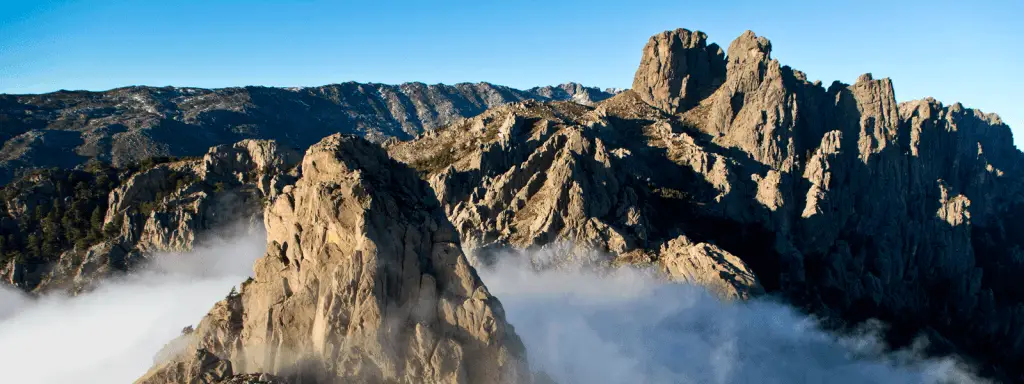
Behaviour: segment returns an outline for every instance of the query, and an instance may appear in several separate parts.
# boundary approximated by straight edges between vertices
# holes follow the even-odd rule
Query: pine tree
[[[68,214],[63,217],[61,221],[61,225],[65,233],[71,239],[77,239],[82,237],[82,230],[72,214]]]
[[[52,209],[43,219],[40,224],[43,234],[44,247],[48,250],[52,250],[59,247],[61,240],[59,225],[60,220],[58,214],[58,209]],[[48,255],[53,253],[51,252],[43,252]]]
[[[33,232],[28,236],[27,241],[27,250],[28,258],[33,258],[31,259],[39,258],[41,254],[42,242],[41,238],[39,237],[37,233]]]
[[[8,255],[9,259],[16,264],[24,264],[25,262],[25,257],[24,253],[16,251],[14,251]]]
[[[61,203],[59,199],[55,198],[51,201],[51,209],[49,213],[49,214],[53,214],[57,216],[58,218],[62,216],[63,216],[63,208]]]
[[[111,181],[107,174],[103,171],[99,171],[96,175],[95,180],[95,185],[104,190],[108,190],[112,188]]]
[[[106,224],[103,229],[104,233],[107,237],[115,237],[121,230],[123,219],[123,215],[116,215],[111,222]]]
[[[50,258],[54,258],[59,254],[61,249],[60,244],[50,239],[43,241],[40,252],[40,257],[44,260],[49,260]]]
[[[14,250],[21,249],[23,245],[18,241],[18,237],[17,237],[13,234],[8,234],[6,238],[6,242],[5,243],[6,245],[9,249]]]
[[[80,182],[76,184],[75,188],[74,196],[79,199],[84,199],[88,197],[90,192],[88,184],[84,182]]]
[[[104,219],[104,212],[99,208],[101,207],[96,207],[92,212],[90,220],[91,228],[94,237],[100,238],[102,235]]]

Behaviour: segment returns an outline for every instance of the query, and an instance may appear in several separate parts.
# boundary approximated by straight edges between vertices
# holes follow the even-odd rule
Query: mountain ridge
[[[372,243],[384,247],[425,241],[419,230],[439,231],[457,269],[469,262],[482,268],[498,257],[527,257],[534,249],[556,252],[566,261],[603,269],[635,264],[659,270],[667,279],[700,285],[725,298],[741,300],[769,295],[783,299],[835,329],[852,329],[875,318],[891,326],[884,335],[893,348],[908,347],[924,336],[930,354],[963,356],[992,378],[1024,381],[1024,371],[1014,363],[1024,357],[1024,291],[1017,282],[1024,269],[1024,178],[1024,154],[1013,145],[1011,129],[996,115],[928,99],[897,103],[893,81],[863,74],[852,85],[836,81],[827,87],[771,57],[772,42],[748,30],[723,49],[701,32],[678,29],[653,35],[643,50],[632,88],[587,106],[573,100],[513,100],[465,117],[430,102],[420,114],[446,123],[375,142],[332,134],[308,151],[301,164],[288,154],[321,131],[304,132],[284,143],[257,140],[211,148],[202,159],[184,159],[143,169],[111,190],[103,224],[122,223],[114,238],[133,246],[186,248],[217,221],[199,219],[219,206],[214,197],[224,193],[243,197],[245,215],[262,215],[271,238],[257,277],[266,294],[249,298],[260,306],[251,318],[281,313],[265,311],[258,297],[281,295],[309,301],[322,282],[346,283],[318,268],[340,262],[331,252],[356,246],[350,239],[373,232]],[[231,337],[206,339],[212,350],[199,345],[168,369],[175,376],[208,364],[217,377],[248,371],[249,357],[233,346],[236,334],[213,327],[206,333]],[[71,279],[88,281],[97,265],[122,259],[107,239],[82,261],[74,251],[61,254],[58,264],[80,262]],[[8,226],[28,214],[30,203],[45,207],[50,197],[31,184],[27,195],[7,200]],[[473,86],[431,89],[412,84],[408,93],[441,96],[466,91],[465,100],[505,100],[500,91],[475,93]],[[241,97],[218,111],[265,112]],[[0,275],[12,283],[26,274],[15,260]],[[308,91],[345,101],[341,86]],[[401,256],[409,263],[425,260],[427,246]],[[381,90],[355,83],[348,91],[357,96]],[[480,282],[474,278],[434,280],[439,284]],[[559,268],[542,260],[531,260],[536,268]],[[67,278],[66,270],[56,269],[49,280]],[[263,360],[253,366],[277,374]],[[417,227],[424,214],[436,223]],[[323,347],[295,344],[321,354]],[[351,223],[349,212],[366,220]],[[409,267],[410,273],[438,271]],[[343,301],[355,296],[331,292]],[[205,116],[213,124],[225,116]],[[296,304],[296,314],[311,309]],[[323,340],[339,336],[325,331]]]
[[[612,254],[611,263],[653,263],[681,280],[742,291],[759,287],[839,326],[852,326],[873,318],[892,325],[886,339],[898,348],[924,335],[936,354],[958,353],[982,361],[987,373],[1021,378],[1010,362],[1024,354],[1024,298],[1013,282],[1024,270],[1018,238],[1024,237],[1014,218],[1024,202],[1024,156],[1012,143],[1012,131],[995,115],[929,100],[897,103],[892,81],[864,74],[854,84],[807,82],[806,75],[771,58],[771,41],[748,31],[729,44],[727,55],[703,34],[680,29],[654,35],[645,47],[633,88],[592,107],[555,103],[518,102],[404,142],[387,142],[391,155],[424,172],[468,248],[545,248],[566,241]],[[755,278],[743,280],[748,266]],[[731,256],[744,263],[730,265]]]
[[[232,143],[245,139],[275,139],[286,145],[304,148],[334,132],[355,133],[377,142],[392,137],[407,139],[413,134],[438,127],[462,117],[473,116],[492,106],[527,99],[556,100],[565,99],[588,104],[609,97],[611,93],[573,83],[520,90],[484,82],[430,85],[414,82],[397,85],[347,82],[314,87],[286,88],[257,86],[218,88],[128,86],[105,91],[63,91],[33,95],[0,95],[0,141],[4,142],[0,158],[0,184],[31,169],[53,167],[70,169],[96,158],[120,166],[158,156],[199,156],[212,146]]]

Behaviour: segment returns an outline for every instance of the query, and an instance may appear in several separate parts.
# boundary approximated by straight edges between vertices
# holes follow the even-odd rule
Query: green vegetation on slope
[[[73,249],[81,251],[92,245],[114,236],[121,230],[119,221],[104,226],[110,191],[133,175],[162,163],[182,160],[176,157],[157,157],[121,168],[115,168],[106,163],[94,161],[79,169],[71,170],[48,169],[34,172],[0,188],[0,267],[12,262],[27,266],[29,270],[57,261],[64,252]],[[171,191],[183,188],[195,182],[195,176],[186,172],[172,172],[166,183],[173,190],[161,189],[153,200],[140,203],[137,208],[142,215],[148,215]]]
[[[107,200],[110,190],[118,185],[119,177],[118,171],[106,164],[93,161],[81,170],[43,170],[26,176],[0,189],[0,195],[5,203],[0,208],[0,266],[10,261],[21,264],[42,264],[57,260],[62,252],[73,247],[82,249],[103,239],[105,235],[103,223],[107,208]]]

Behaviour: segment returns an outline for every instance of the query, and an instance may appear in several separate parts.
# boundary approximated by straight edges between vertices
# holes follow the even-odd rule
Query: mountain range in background
[[[394,85],[349,82],[317,87],[287,88],[252,87],[213,89],[162,87],[125,87],[102,92],[65,91],[36,95],[0,95],[0,140],[4,143],[0,152],[0,183],[5,183],[29,170],[44,168],[73,168],[94,159],[121,166],[155,157],[202,155],[210,147],[250,138],[276,140],[283,144],[305,147],[334,132],[356,134],[378,142],[392,137],[404,140],[424,131],[438,128],[461,118],[474,116],[491,107],[523,100],[556,101],[566,100],[591,105],[618,93],[615,89],[600,90],[573,83],[520,90],[486,83],[462,83],[453,85],[413,83]]]
[[[770,294],[822,319],[825,326],[843,333],[876,319],[888,325],[884,335],[891,348],[906,348],[926,338],[928,354],[961,356],[988,378],[1024,381],[1024,292],[1017,280],[1024,272],[1024,182],[1021,152],[1014,148],[1011,131],[997,116],[929,99],[897,103],[892,81],[864,74],[854,84],[809,82],[806,75],[771,58],[772,43],[748,30],[724,49],[699,32],[680,29],[656,34],[645,45],[631,91],[602,91],[573,84],[520,91],[483,83],[451,86],[347,84],[298,89],[260,88],[125,88],[104,92],[69,92],[0,98],[7,177],[28,174],[4,187],[2,279],[27,291],[84,291],[102,278],[133,270],[161,251],[186,251],[237,220],[265,223],[269,241],[252,279],[215,306],[198,327],[186,331],[140,383],[235,382],[261,372],[296,382],[351,380],[410,382],[546,382],[551,379],[526,367],[524,347],[498,301],[475,272],[508,258],[526,258],[538,270],[584,265],[598,269],[638,266],[655,270],[668,280],[699,285],[727,300],[753,300]],[[532,258],[539,250],[555,257]],[[64,170],[28,172],[54,166]]]

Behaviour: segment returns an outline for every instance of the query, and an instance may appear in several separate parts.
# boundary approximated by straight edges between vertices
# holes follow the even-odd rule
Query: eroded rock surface
[[[725,78],[725,70],[724,51],[716,44],[708,44],[706,34],[682,29],[677,29],[652,36],[643,50],[643,57],[634,78],[632,90],[638,94],[643,100],[661,109],[671,113],[682,112],[692,107],[713,92]]]
[[[1007,381],[1024,381],[1024,371],[1015,363],[1024,359],[1024,290],[1017,281],[1024,272],[1024,197],[1021,152],[1014,147],[1010,129],[995,115],[929,99],[898,103],[893,82],[866,74],[850,85],[835,81],[827,87],[772,58],[772,42],[748,30],[729,45],[726,55],[701,32],[674,30],[650,38],[631,89],[601,101],[574,87],[536,89],[544,100],[569,97],[578,102],[539,102],[498,96],[472,97],[475,117],[443,102],[442,88],[410,86],[402,94],[427,95],[412,109],[404,108],[402,128],[412,140],[385,142],[389,155],[419,171],[423,181],[365,141],[333,135],[308,152],[300,173],[250,144],[214,150],[206,158],[250,171],[220,171],[195,161],[164,164],[142,172],[111,194],[109,223],[123,222],[117,241],[63,256],[58,270],[101,271],[114,260],[132,259],[134,250],[184,249],[195,243],[195,234],[230,212],[250,212],[251,200],[211,201],[210,188],[187,183],[158,196],[181,173],[223,182],[231,192],[274,201],[265,217],[269,239],[267,254],[257,265],[255,280],[243,286],[241,295],[220,303],[193,334],[182,339],[186,352],[158,365],[142,382],[220,381],[245,373],[312,374],[312,379],[363,378],[408,382],[491,382],[524,378],[521,345],[462,254],[459,241],[484,265],[501,249],[555,249],[570,256],[588,252],[611,256],[597,262],[606,266],[627,263],[653,266],[675,280],[702,285],[726,297],[745,298],[774,293],[840,327],[875,318],[891,325],[887,342],[898,348],[924,334],[931,342],[931,353],[964,355],[989,375]],[[14,143],[61,146],[61,137],[35,133]],[[33,273],[22,266],[9,263],[0,276],[11,282]],[[36,198],[10,200],[7,210],[21,214],[34,209]],[[321,91],[342,100],[341,88]],[[483,111],[500,99],[517,101]],[[30,147],[9,153],[35,156]],[[33,191],[46,196],[46,184]]]
[[[7,282],[23,289],[36,291],[65,290],[76,293],[105,277],[130,270],[157,252],[189,252],[204,239],[259,223],[266,202],[278,194],[284,186],[294,183],[301,155],[296,151],[265,140],[246,140],[235,144],[212,147],[204,157],[159,164],[133,174],[110,192],[103,223],[107,233],[101,241],[83,246],[76,245],[60,254],[60,258],[50,264],[38,265],[9,261],[0,276]],[[39,204],[50,204],[46,198],[41,201],[33,197],[33,193],[47,194],[45,183],[33,192],[20,195],[9,204],[13,214],[23,215]]]
[[[686,216],[696,214],[691,203],[692,171],[668,160],[661,139],[674,134],[670,117],[647,105],[633,92],[627,91],[593,108],[567,103],[519,103],[500,108],[410,141],[389,145],[391,155],[423,171],[467,247],[472,250],[478,261],[487,264],[489,251],[509,248],[530,249],[546,247],[567,262],[580,261],[593,262],[593,252],[612,256],[602,262],[607,266],[621,263],[650,264],[664,257],[675,259],[682,252],[675,243],[669,244],[687,224]],[[697,264],[664,269],[678,279],[706,285],[727,296],[746,297],[748,292],[761,292],[757,278],[744,266],[722,264],[721,268],[710,266],[727,260],[712,251],[715,257],[703,255]],[[728,275],[738,271],[743,277]]]
[[[706,287],[712,292],[726,298],[745,299],[765,293],[753,272],[740,258],[726,251],[715,245],[706,243],[694,243],[683,235],[664,244],[660,250],[658,260],[660,266],[671,279],[682,282]]]
[[[136,383],[180,383],[209,375],[219,380],[236,373],[271,373],[299,382],[510,383],[531,381],[522,344],[509,324],[497,299],[490,295],[461,251],[457,234],[445,217],[428,186],[411,169],[390,159],[379,147],[359,138],[333,135],[308,150],[302,164],[303,178],[276,198],[265,214],[268,237],[267,254],[256,263],[254,279],[241,285],[240,293],[217,304],[195,330],[182,338],[187,345],[170,360],[162,361]],[[215,356],[218,362],[206,362],[207,356]]]
[[[1021,271],[1023,229],[1014,217],[1024,211],[1020,152],[1013,145],[1010,129],[997,116],[929,99],[898,104],[892,81],[865,74],[853,84],[833,83],[827,88],[771,58],[772,42],[748,31],[731,43],[724,59],[702,33],[678,30],[655,35],[644,49],[633,88],[592,107],[555,103],[516,103],[405,142],[388,144],[391,155],[423,171],[467,246],[482,249],[498,247],[532,248],[567,242],[614,255],[617,262],[656,263],[667,271],[737,297],[759,289],[781,293],[806,310],[847,325],[877,317],[893,326],[888,335],[893,346],[908,345],[917,335],[928,335],[937,353],[957,353],[977,359],[989,374],[1024,379],[1012,362],[1024,357],[1024,293],[1014,282]],[[717,262],[678,262],[680,255],[694,255]]]
[[[717,215],[730,221],[752,223],[772,234],[759,241],[761,251],[725,247],[751,264],[770,290],[785,290],[801,305],[818,313],[854,322],[874,317],[893,323],[892,342],[904,343],[917,334],[928,334],[945,352],[960,351],[1007,370],[1007,363],[1024,355],[1024,332],[1016,331],[1024,321],[1024,302],[1016,289],[1006,289],[1008,274],[997,271],[1019,270],[1018,241],[1008,239],[1024,235],[1012,222],[1021,200],[1021,154],[1013,145],[1010,130],[997,116],[929,99],[897,104],[892,81],[865,74],[851,85],[834,82],[828,89],[770,58],[771,42],[748,31],[729,46],[726,80],[716,92],[679,116],[686,135],[695,137],[669,144],[669,153],[699,153],[692,145],[702,139],[716,145],[697,145],[707,149],[720,147],[711,167],[703,156],[687,155],[683,160],[719,191]],[[753,261],[751,252],[774,253],[775,265]],[[1014,378],[1021,373],[1010,367]]]

